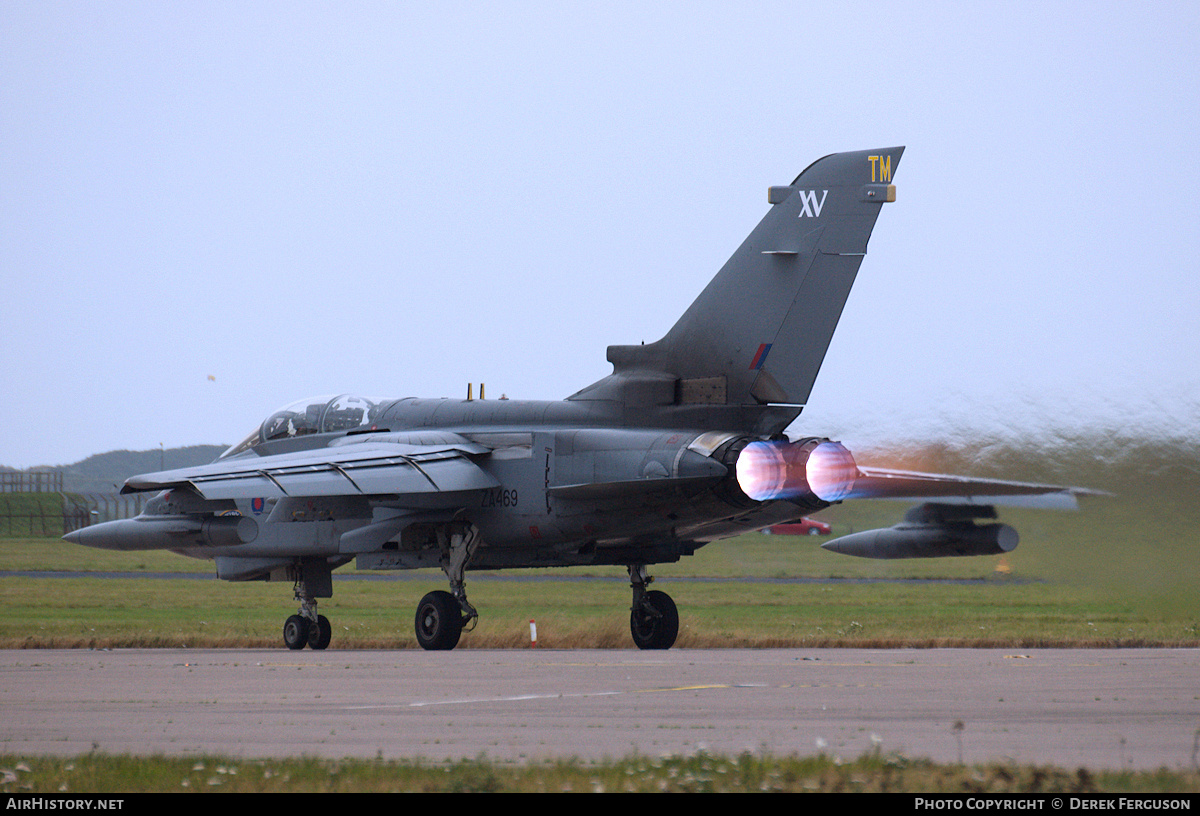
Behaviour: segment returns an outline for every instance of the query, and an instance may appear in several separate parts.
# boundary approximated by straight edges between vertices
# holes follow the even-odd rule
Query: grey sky
[[[486,382],[489,397],[560,399],[610,372],[605,346],[660,338],[767,210],[766,192],[826,153],[905,144],[896,203],[886,207],[799,430],[861,438],[1066,423],[1200,429],[1200,239],[1200,197],[1195,193],[1200,139],[1200,6],[1194,3],[449,3],[72,3],[0,3],[0,382],[0,465],[65,464],[110,449],[236,442],[274,408],[315,393],[462,397],[468,383]]]

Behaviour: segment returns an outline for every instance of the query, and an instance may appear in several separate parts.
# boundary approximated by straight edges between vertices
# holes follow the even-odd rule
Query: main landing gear
[[[630,628],[633,639],[638,648],[645,650],[663,650],[671,648],[678,635],[679,619],[676,604],[666,592],[646,589],[654,579],[649,576],[644,565],[628,565],[633,597],[630,618]]]
[[[458,644],[462,632],[472,630],[478,619],[478,612],[467,600],[465,585],[465,569],[480,540],[478,531],[472,524],[457,524],[447,529],[439,529],[437,533],[442,552],[441,566],[450,582],[451,592],[440,590],[429,593],[423,597],[417,607],[414,624],[418,644],[425,650],[451,650]]]
[[[450,650],[456,646],[468,619],[465,615],[458,601],[450,592],[440,590],[429,593],[422,598],[417,608],[415,618],[415,631],[419,645],[426,650]]]

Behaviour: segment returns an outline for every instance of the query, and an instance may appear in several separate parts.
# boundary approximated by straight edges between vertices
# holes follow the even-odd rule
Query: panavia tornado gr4
[[[1004,524],[975,522],[995,517],[994,505],[1010,501],[1072,506],[1080,489],[885,470],[860,466],[843,444],[820,437],[791,438],[783,433],[799,415],[810,393],[882,207],[896,198],[893,182],[903,147],[833,154],[811,164],[789,185],[769,188],[767,214],[664,338],[651,344],[609,346],[613,373],[559,402],[463,399],[371,399],[346,395],[303,400],[276,412],[211,465],[141,475],[127,480],[122,492],[155,491],[141,515],[72,531],[66,540],[87,546],[120,550],[163,549],[213,561],[220,579],[293,581],[299,608],[283,627],[287,647],[324,649],[330,644],[330,622],[317,612],[318,599],[332,597],[332,571],[352,561],[370,571],[441,567],[450,590],[430,592],[416,606],[415,637],[425,649],[452,649],[479,618],[466,593],[467,570],[606,565],[625,565],[632,585],[631,634],[640,649],[667,649],[676,641],[680,617],[669,594],[651,589],[650,565],[677,561],[711,542],[799,518],[844,499],[924,498],[897,527],[853,534],[823,545],[837,552],[880,558],[997,554],[1016,547],[1016,532]]]

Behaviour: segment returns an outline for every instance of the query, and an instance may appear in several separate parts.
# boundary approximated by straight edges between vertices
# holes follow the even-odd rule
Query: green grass
[[[1128,793],[1183,794],[1200,790],[1200,773],[1162,770],[1142,772],[1093,772],[1044,766],[991,765],[943,765],[893,754],[871,753],[847,762],[827,755],[779,757],[744,754],[733,758],[701,753],[691,756],[656,758],[635,756],[615,761],[584,763],[571,758],[519,766],[479,759],[442,764],[411,760],[401,761],[299,758],[282,760],[241,760],[209,756],[193,758],[108,756],[96,754],[65,758],[0,755],[0,768],[8,771],[0,791],[61,796],[131,792],[222,792],[226,793],[327,792],[909,792],[953,794],[1076,793]]]
[[[64,532],[63,512],[65,503],[70,505],[75,499],[68,494],[52,493],[0,493],[0,539],[16,537],[43,536],[61,536]]]
[[[932,575],[905,582],[835,583],[776,583],[747,580],[703,580],[707,562],[700,554],[689,563],[660,567],[657,585],[673,594],[682,615],[679,647],[786,646],[1200,646],[1195,596],[1165,601],[1156,593],[1112,592],[1108,585],[1043,577],[1015,571],[996,575],[994,559],[973,559],[973,567],[926,565]],[[223,583],[198,573],[195,579],[0,577],[0,647],[278,647],[283,620],[294,608],[290,583]],[[507,580],[529,572],[482,575],[469,580],[470,598],[482,613],[477,629],[464,635],[461,648],[500,648],[528,646],[530,618],[537,620],[540,646],[551,648],[627,648],[630,591],[622,569],[594,570],[594,580],[570,580],[571,570],[540,570],[538,581]],[[415,648],[411,619],[417,599],[446,582],[438,571],[424,571],[410,580],[367,581],[335,579],[334,597],[320,604],[335,626],[332,648]],[[763,552],[792,547],[794,573],[821,572],[812,562],[846,558],[824,552],[807,539],[780,544],[778,537],[752,535],[713,546],[722,571],[733,564],[754,562]],[[161,565],[158,553],[85,553],[103,569],[166,569],[190,564],[182,557]],[[35,540],[0,543],[0,563],[30,568],[50,549],[58,552],[71,545]],[[872,562],[841,572],[871,571]],[[962,583],[941,582],[945,577],[973,579]]]

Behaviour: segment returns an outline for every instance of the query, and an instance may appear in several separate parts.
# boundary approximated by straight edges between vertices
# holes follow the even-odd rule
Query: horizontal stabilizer
[[[1107,495],[1101,492],[1078,487],[1062,486],[865,467],[861,467],[848,499],[903,499],[924,498],[937,499],[943,503],[961,503],[1015,506],[1043,509],[1074,510],[1078,508],[1077,497]]]

